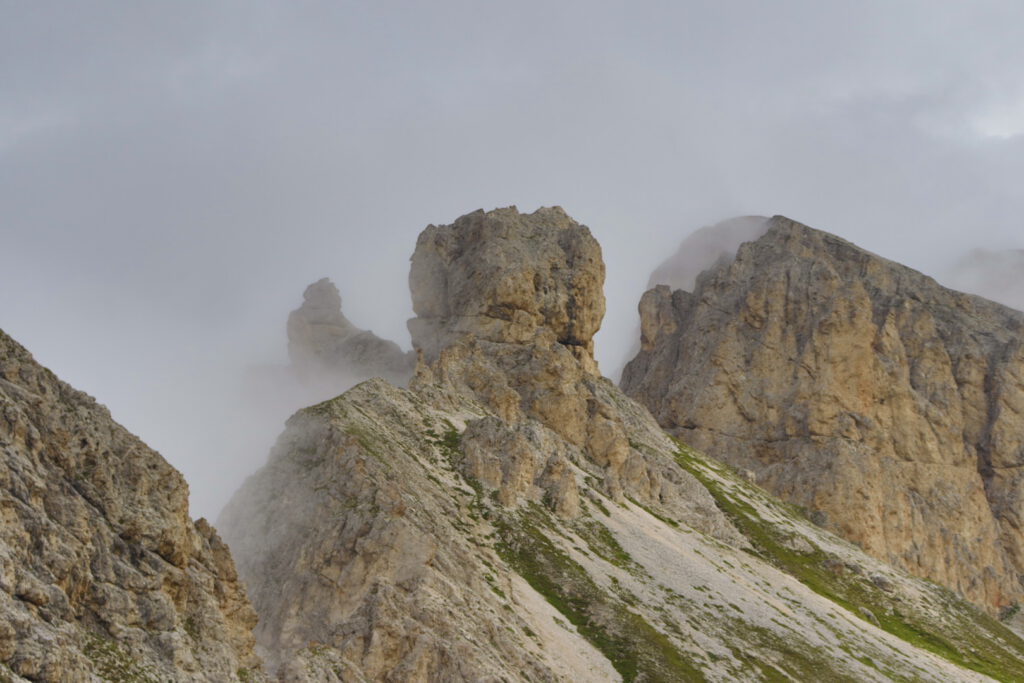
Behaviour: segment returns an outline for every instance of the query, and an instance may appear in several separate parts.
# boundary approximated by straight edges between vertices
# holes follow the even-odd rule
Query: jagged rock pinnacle
[[[593,359],[593,337],[600,327],[605,310],[603,290],[605,270],[599,245],[587,229],[568,216],[560,207],[541,208],[531,214],[520,214],[514,206],[489,212],[475,211],[446,226],[428,226],[418,239],[411,266],[410,285],[416,317],[408,323],[415,347],[422,350],[428,362],[463,335],[493,342],[532,343],[536,336],[541,343],[547,336],[559,344],[580,349],[577,357]]]

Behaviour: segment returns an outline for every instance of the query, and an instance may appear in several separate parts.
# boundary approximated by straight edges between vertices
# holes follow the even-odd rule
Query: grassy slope
[[[1003,681],[1024,680],[1024,641],[1004,626],[948,590],[933,584],[929,586],[935,598],[936,611],[924,610],[895,602],[890,594],[862,576],[847,572],[837,573],[828,566],[828,554],[817,548],[807,551],[796,550],[786,542],[786,533],[765,518],[750,502],[756,500],[773,508],[777,515],[799,516],[791,506],[776,500],[736,476],[726,467],[703,457],[680,442],[676,458],[680,465],[699,479],[712,494],[720,508],[751,542],[758,556],[801,581],[807,587],[857,615],[863,615],[862,607],[875,615],[881,628],[914,646],[934,653],[958,665]]]

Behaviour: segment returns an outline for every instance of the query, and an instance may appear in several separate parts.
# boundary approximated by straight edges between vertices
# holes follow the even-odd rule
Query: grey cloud
[[[419,229],[481,207],[561,205],[599,237],[608,265],[608,316],[597,342],[598,358],[611,371],[631,347],[637,301],[650,273],[692,230],[734,215],[782,213],[929,272],[973,249],[1021,247],[1023,136],[1013,134],[1013,115],[1023,98],[1024,8],[1015,2],[888,2],[482,3],[233,2],[196,3],[3,2],[0,28],[0,198],[4,267],[0,272],[0,324],[66,379],[91,392],[185,472],[193,487],[195,512],[213,516],[245,468],[261,461],[269,444],[253,444],[242,465],[219,455],[245,431],[269,440],[294,401],[252,421],[237,398],[244,365],[284,363],[284,320],[308,283],[327,275],[337,283],[353,321],[407,345],[407,262]]]

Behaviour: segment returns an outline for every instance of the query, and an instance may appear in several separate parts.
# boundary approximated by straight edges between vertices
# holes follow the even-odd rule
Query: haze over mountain
[[[595,341],[595,355],[609,373],[628,354],[636,322],[635,305],[650,273],[693,229],[736,215],[784,213],[930,274],[976,248],[1020,248],[1022,138],[1019,129],[1022,6],[1013,2],[869,2],[841,8],[807,0],[770,7],[761,2],[604,4],[523,2],[507,7],[461,2],[332,5],[218,0],[190,5],[7,3],[0,26],[0,200],[5,267],[0,272],[0,317],[5,328],[66,379],[88,389],[188,475],[197,513],[214,515],[223,501],[221,490],[255,466],[247,452],[265,453],[280,425],[245,405],[244,366],[287,363],[280,317],[300,305],[303,288],[325,275],[337,283],[352,321],[409,349],[405,321],[413,315],[403,286],[411,244],[422,227],[477,207],[565,205],[589,225],[606,249],[608,315]],[[238,433],[253,439],[241,452],[232,445]]]

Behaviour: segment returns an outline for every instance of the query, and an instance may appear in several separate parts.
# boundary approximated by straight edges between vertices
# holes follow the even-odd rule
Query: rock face
[[[790,512],[755,488],[665,435],[647,411],[598,375],[591,344],[603,312],[601,255],[588,230],[554,207],[526,215],[510,208],[470,214],[447,226],[428,226],[417,243],[410,278],[418,317],[409,323],[420,361],[409,391],[376,379],[293,415],[265,467],[248,480],[218,520],[261,619],[256,631],[261,653],[283,681],[461,681],[746,680],[774,678],[848,680],[983,680],[955,663],[969,651],[979,670],[1024,675],[1024,642],[940,589],[892,570]],[[925,633],[940,654],[921,650],[894,635]]]
[[[726,262],[732,258],[741,243],[758,238],[768,229],[768,218],[761,216],[739,216],[701,228],[685,237],[678,249],[652,272],[647,285],[649,289],[659,285],[668,285],[672,290],[679,289],[691,291],[699,274],[718,262]],[[614,377],[621,378],[624,365],[640,351],[640,330],[638,326],[634,336],[634,343],[613,373]]]
[[[148,681],[221,681],[262,679],[261,666],[253,652],[255,616],[238,581],[230,553],[204,519],[194,523],[188,517],[188,489],[179,473],[118,424],[90,397],[71,388],[35,362],[26,350],[0,331],[0,645],[0,680],[65,681],[117,680]]]
[[[576,223],[560,207],[544,208],[525,216],[512,207],[486,213],[481,210],[462,217],[450,226],[428,226],[419,237],[411,265],[410,285],[416,317],[409,325],[415,347],[423,351],[427,362],[435,361],[440,351],[465,337],[499,343],[534,344],[538,335],[546,335],[567,348],[579,350],[575,355],[582,360],[593,359],[593,336],[598,330],[606,309],[603,292],[604,268],[600,248],[587,228]]]
[[[646,504],[670,508],[681,515],[700,490],[694,482],[630,445],[630,429],[656,429],[643,412],[620,400],[611,384],[600,376],[593,355],[593,340],[604,314],[604,266],[599,246],[586,227],[578,224],[559,207],[539,209],[532,214],[521,214],[512,207],[469,214],[446,226],[429,226],[419,237],[411,265],[410,282],[416,318],[408,322],[414,345],[424,358],[413,385],[417,387],[440,386],[475,399],[509,425],[535,420],[598,468],[593,473],[616,501],[631,496]],[[566,491],[565,514],[573,515],[573,485],[537,482],[543,487]],[[536,476],[566,470],[553,462],[535,466]],[[718,525],[717,533],[729,534],[727,527]],[[488,447],[501,453],[495,442]]]
[[[995,608],[1021,600],[1024,553],[1021,514],[1024,509],[1024,315],[987,300],[945,289],[928,277],[864,251],[840,239],[777,216],[764,236],[741,247],[732,262],[719,264],[700,276],[692,293],[661,286],[648,291],[641,300],[642,350],[623,372],[622,389],[647,406],[667,430],[751,473],[762,486],[805,508],[824,525],[860,545],[872,555],[950,587],[977,602]]]
[[[342,300],[337,288],[330,280],[324,278],[305,288],[303,305],[290,314],[287,326],[289,355],[294,369],[300,379],[326,384],[332,383],[345,387],[377,375],[397,384],[404,385],[411,378],[416,356],[410,352],[403,352],[397,344],[356,327],[342,314]]]

